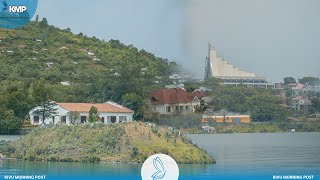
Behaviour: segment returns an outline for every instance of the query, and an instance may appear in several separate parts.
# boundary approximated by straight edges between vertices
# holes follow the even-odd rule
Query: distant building
[[[238,124],[243,123],[249,123],[251,122],[250,115],[203,115],[202,119],[202,123],[209,123],[211,121],[219,123],[234,123]]]
[[[157,90],[151,93],[150,100],[150,106],[151,110],[153,113],[157,113],[161,115],[166,115],[176,113],[187,113],[194,112],[196,106],[201,104],[200,103],[201,98],[205,95],[202,93],[189,93],[183,89],[179,88],[174,88],[172,89],[163,89]]]
[[[302,96],[299,96],[295,97],[292,99],[291,108],[297,111],[298,111],[302,110],[307,112],[308,110],[308,108],[311,104],[310,100],[306,97]]]
[[[70,86],[70,82],[68,81],[64,81],[66,82],[61,82],[61,85],[68,86]]]
[[[184,89],[185,87],[185,85],[181,83],[179,84],[175,84],[165,85],[165,88],[170,89],[179,88]]]
[[[266,78],[256,76],[256,74],[244,71],[237,68],[233,65],[229,63],[224,59],[222,57],[218,57],[216,51],[212,46],[213,45],[209,44],[209,52],[208,56],[206,60],[205,77],[205,79],[208,79],[212,77],[217,78],[223,80],[223,84],[237,86],[241,84],[245,85],[249,87],[256,87],[270,89],[275,89],[275,84],[267,81]]]
[[[285,89],[285,87],[284,83],[280,82],[281,83],[275,83],[275,89],[281,89],[279,90]]]
[[[292,96],[295,97],[300,96],[304,96],[306,94],[305,89],[304,91],[305,86],[304,84],[296,83],[292,84],[289,84],[287,85],[288,89],[292,91]]]
[[[79,113],[79,117],[75,120],[76,124],[83,123],[87,123],[88,121],[90,108],[93,106],[97,108],[101,122],[105,124],[118,123],[128,122],[132,122],[133,118],[134,111],[130,109],[124,107],[116,103],[112,102],[108,102],[99,104],[89,103],[56,103],[54,108],[57,109],[56,114],[50,118],[46,118],[44,124],[71,124],[71,120],[69,116],[69,112],[75,112]],[[31,124],[36,125],[42,125],[42,117],[35,113],[38,110],[42,107],[36,107],[29,112]]]

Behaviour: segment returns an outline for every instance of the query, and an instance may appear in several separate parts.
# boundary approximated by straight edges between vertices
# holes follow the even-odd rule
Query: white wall
[[[66,124],[71,124],[70,117],[69,119],[68,113],[69,111],[57,105],[57,106],[53,107],[57,109],[57,113],[54,117],[55,121],[53,123],[53,119],[52,117],[48,118],[46,118],[44,123],[47,124],[57,124],[61,123],[61,118],[62,116],[66,116]],[[99,113],[100,118],[104,117],[105,122],[103,123],[107,124],[112,123],[109,121],[108,123],[108,117],[115,116],[116,116],[116,122],[114,123],[119,123],[120,121],[120,116],[125,116],[126,118],[126,122],[132,122],[133,120],[133,113]],[[32,110],[29,113],[31,124],[38,125],[39,125],[43,124],[41,115],[40,117],[39,115],[39,123],[35,123],[34,120],[34,116],[35,118],[34,112],[39,109],[41,108],[37,107]],[[86,121],[88,124],[89,114],[90,113],[83,112],[78,114],[80,114],[80,115],[76,120],[76,124],[82,123],[81,122],[81,116],[85,116],[86,117]]]
[[[152,111],[156,113],[158,113],[162,115],[166,115],[171,114],[176,112],[176,106],[183,106],[183,110],[182,113],[189,113],[194,112],[194,106],[199,105],[200,105],[200,101],[196,102],[196,101],[191,102],[193,103],[182,103],[172,104],[156,105],[152,105]],[[167,107],[170,106],[171,110],[171,111],[169,114],[166,110],[166,106]],[[188,111],[186,111],[186,106],[190,107],[189,108]]]
[[[58,109],[56,110],[57,114],[53,117],[55,117],[54,124],[60,123],[61,121],[61,116],[68,116],[68,111],[65,109],[57,105],[52,108]],[[29,113],[31,124],[37,124],[35,125],[39,124],[39,125],[43,124],[41,114],[39,117],[39,123],[34,123],[34,117],[37,115],[33,115],[35,114],[33,113],[39,109],[41,108],[39,107],[35,107],[37,108],[32,109]],[[46,118],[44,122],[46,124],[53,124],[53,119],[51,116],[50,118]],[[68,122],[68,117],[67,119],[67,124]]]

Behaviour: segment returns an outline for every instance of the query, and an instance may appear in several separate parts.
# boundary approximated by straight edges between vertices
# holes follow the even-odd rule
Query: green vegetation
[[[77,35],[73,34],[69,28],[62,30],[48,24],[47,18],[30,23],[18,30],[10,30],[0,29],[0,70],[0,133],[10,133],[15,129],[20,127],[27,118],[29,110],[34,107],[46,103],[49,99],[58,102],[96,102],[98,103],[110,100],[120,103],[124,103],[135,110],[135,119],[143,119],[143,99],[149,94],[151,90],[163,85],[161,84],[157,85],[153,83],[155,76],[168,76],[176,64],[165,59],[159,58],[152,54],[142,49],[140,50],[132,45],[125,45],[117,40],[110,40],[109,42],[92,37],[88,37],[82,33]],[[71,85],[62,85],[61,82],[66,82]]]
[[[215,163],[214,159],[210,157],[202,150],[195,146],[187,139],[181,136],[176,132],[172,131],[160,126],[150,126],[143,123],[137,123],[109,125],[96,123],[91,124],[72,126],[59,126],[48,128],[39,128],[30,134],[23,137],[19,140],[1,145],[0,149],[0,153],[9,158],[15,158],[33,161],[47,161],[82,162],[135,162],[140,163],[150,156],[156,153],[162,153],[170,155],[179,163]]]
[[[291,77],[285,77],[284,80],[284,84],[286,87],[289,83],[290,84],[296,83],[296,82],[295,78]]]
[[[231,86],[227,86],[220,84],[221,80],[213,78],[208,80],[201,84],[198,84],[209,88],[213,90],[209,94],[213,99],[213,101],[209,103],[207,107],[201,107],[201,109],[211,108],[215,111],[225,110],[238,113],[245,114],[250,114],[253,121],[258,121],[262,122],[269,121],[280,121],[285,120],[287,116],[291,113],[289,109],[281,106],[281,99],[279,90],[275,90],[259,88],[249,88],[245,86],[241,85],[237,87]],[[188,84],[187,89],[192,87],[192,84]]]
[[[98,109],[96,107],[92,106],[89,111],[89,122],[92,123],[97,121],[99,116]]]
[[[202,115],[198,113],[192,113],[188,114],[170,115],[165,115],[161,116],[158,122],[155,123],[165,126],[167,126],[172,127],[178,129],[185,129],[192,128],[201,129],[201,123]]]
[[[299,83],[303,84],[307,84],[312,86],[316,85],[320,85],[320,79],[315,77],[304,77],[301,79],[299,79]]]

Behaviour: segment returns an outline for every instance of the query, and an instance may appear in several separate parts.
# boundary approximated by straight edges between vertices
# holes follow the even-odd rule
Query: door
[[[85,116],[81,116],[81,123],[86,123],[87,119],[87,117]]]

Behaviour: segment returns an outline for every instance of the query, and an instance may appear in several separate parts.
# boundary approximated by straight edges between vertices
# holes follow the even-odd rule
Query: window
[[[153,111],[156,112],[156,107],[153,107]]]
[[[171,107],[169,106],[166,107],[166,112],[171,113]]]
[[[109,124],[111,122],[112,123],[116,123],[116,116],[108,116],[107,119]]]
[[[189,112],[190,111],[190,107],[188,106],[186,106],[186,111]]]
[[[33,120],[35,124],[38,124],[39,122],[39,116],[34,116],[34,119]]]
[[[179,110],[179,106],[175,106],[175,111],[178,112]]]
[[[178,112],[183,112],[183,106],[175,106],[175,111]]]
[[[183,112],[183,106],[180,106],[180,110],[178,111]]]
[[[61,116],[61,123],[66,124],[66,116]]]
[[[81,123],[86,123],[86,121],[87,117],[85,116],[81,116]]]
[[[55,116],[52,116],[52,124],[55,124]]]
[[[127,120],[127,116],[119,116],[119,122],[121,123],[122,122],[126,122]]]

